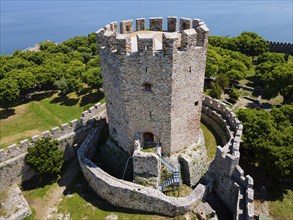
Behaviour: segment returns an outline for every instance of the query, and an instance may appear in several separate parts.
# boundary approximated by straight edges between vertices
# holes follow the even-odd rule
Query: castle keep
[[[198,19],[181,18],[179,28],[177,17],[167,17],[167,31],[163,31],[163,18],[149,18],[149,28],[146,28],[146,22],[144,18],[136,19],[136,28],[131,20],[120,22],[120,34],[117,22],[113,22],[97,32],[97,39],[100,47],[99,49],[105,95],[107,100],[107,108],[110,136],[120,147],[130,155],[134,152],[133,144],[135,139],[139,139],[143,148],[160,145],[163,154],[171,155],[197,142],[200,135],[200,124],[202,101],[208,34],[208,29],[204,23]]]

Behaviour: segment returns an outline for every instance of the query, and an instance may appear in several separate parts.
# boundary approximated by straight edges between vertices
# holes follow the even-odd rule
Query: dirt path
[[[59,182],[48,193],[48,196],[44,199],[40,198],[36,199],[35,200],[30,202],[30,205],[36,209],[36,215],[35,219],[38,220],[42,220],[46,219],[50,220],[52,219],[56,219],[56,215],[58,210],[58,205],[62,200],[63,194],[66,189],[73,181],[80,171],[79,165],[77,159],[75,159],[69,166],[63,174]]]

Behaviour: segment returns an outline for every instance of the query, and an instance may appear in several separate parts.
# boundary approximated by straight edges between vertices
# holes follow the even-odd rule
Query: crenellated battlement
[[[117,55],[129,55],[133,53],[145,53],[149,54],[158,53],[163,53],[164,55],[173,54],[179,51],[183,51],[197,47],[202,47],[207,46],[208,36],[209,30],[203,21],[199,19],[181,18],[179,24],[179,29],[178,26],[178,21],[177,17],[167,17],[167,31],[163,31],[163,23],[164,21],[162,17],[153,17],[149,19],[149,27],[146,27],[146,22],[145,18],[137,18],[135,22],[136,26],[135,28],[133,20],[125,20],[120,22],[120,33],[118,30],[118,22],[112,22],[96,32],[97,41],[101,49]]]
[[[41,135],[36,135],[32,136],[31,140],[27,139],[25,139],[19,142],[19,144],[13,144],[9,146],[5,149],[0,149],[0,163],[1,163],[9,159],[25,153],[27,152],[28,147],[33,146],[36,141],[41,138],[50,137],[58,140],[67,135],[71,134],[71,133],[83,128],[86,125],[92,122],[93,118],[97,116],[98,114],[106,109],[105,104],[103,104],[97,103],[97,104],[93,106],[87,110],[83,112],[81,117],[79,120],[77,119],[72,120],[70,123],[65,123],[61,125],[61,128],[57,127],[52,128],[50,132],[49,130],[43,132]]]
[[[216,156],[209,168],[209,173],[215,182],[215,190],[220,197],[231,211],[236,214],[239,218],[243,216],[246,219],[253,219],[254,211],[253,203],[252,203],[254,194],[253,187],[253,179],[248,175],[245,176],[243,170],[239,165],[240,154],[239,150],[241,141],[241,137],[243,130],[243,126],[237,118],[235,114],[226,104],[207,96],[203,98],[203,111],[202,120],[211,125],[218,135],[222,136],[221,138],[222,146],[217,146]]]
[[[289,54],[293,55],[293,43],[279,42],[266,41],[269,43],[269,50],[270,52],[285,53],[289,53]]]

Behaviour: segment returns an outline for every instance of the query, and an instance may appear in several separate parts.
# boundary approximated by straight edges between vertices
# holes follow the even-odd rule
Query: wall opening
[[[149,132],[147,132],[143,134],[143,141],[144,145],[143,143],[143,148],[152,148],[156,146],[154,142],[154,137],[153,133]]]
[[[198,106],[198,101],[197,101],[193,104],[196,106]]]
[[[144,91],[149,92],[153,91],[152,90],[152,85],[148,83],[145,83],[144,85],[143,83]]]
[[[129,25],[126,25],[126,31],[130,31],[130,29]]]

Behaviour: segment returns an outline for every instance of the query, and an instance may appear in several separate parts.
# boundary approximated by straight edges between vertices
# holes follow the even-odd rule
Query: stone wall
[[[202,133],[200,138],[198,142],[198,143],[187,148],[179,154],[178,160],[179,160],[181,168],[181,176],[183,183],[188,185],[189,186],[194,187],[204,175],[207,172],[209,164],[207,161],[207,151],[205,145],[204,137]]]
[[[133,182],[136,183],[146,186],[153,186],[154,188],[158,188],[160,180],[160,174],[161,164],[159,159],[160,153],[156,152],[157,153],[151,152],[142,152],[141,149],[141,145],[139,140],[135,140],[135,146],[133,156]]]
[[[91,159],[95,153],[90,149],[95,149],[96,143],[98,142],[101,126],[92,130],[86,138],[79,149],[77,154],[81,169],[86,179],[93,190],[100,196],[113,205],[137,210],[161,214],[171,216],[175,216],[186,212],[195,206],[199,202],[200,202],[205,192],[205,186],[199,184],[188,197],[182,197],[178,198],[166,196],[161,192],[152,188],[143,186],[116,178],[105,172],[94,164]]]
[[[73,159],[76,155],[76,152],[81,143],[84,139],[88,132],[94,124],[97,116],[101,115],[106,114],[105,109],[105,104],[98,104],[83,112],[80,120],[72,120],[70,124],[66,123],[62,125],[62,130],[58,127],[52,128],[51,132],[46,130],[41,136],[36,135],[32,137],[32,141],[27,140],[20,141],[19,145],[14,144],[9,146],[5,149],[0,149],[0,191],[11,185],[15,183],[17,184],[30,178],[35,175],[35,171],[31,168],[25,163],[25,156],[27,152],[27,148],[33,146],[35,141],[43,137],[50,137],[59,141],[61,150],[64,150],[64,159],[65,161]]]
[[[130,155],[134,152],[133,146],[135,134],[150,132],[155,136],[155,140],[160,143],[164,154],[171,155],[196,142],[199,136],[201,111],[201,98],[203,89],[208,33],[208,29],[203,21],[181,18],[179,28],[180,32],[177,32],[177,17],[168,17],[168,32],[162,32],[163,19],[159,17],[150,19],[150,31],[145,31],[145,19],[141,18],[136,20],[138,32],[134,32],[133,20],[121,21],[120,26],[121,35],[115,28],[115,22],[105,26],[96,33],[98,41],[105,95],[107,99],[107,108],[110,136]]]
[[[203,102],[203,107],[202,122],[214,128],[215,132],[222,136],[221,142],[222,146],[218,146],[215,158],[210,165],[208,173],[213,180],[213,188],[217,194],[226,205],[234,214],[234,218],[238,219],[242,217],[246,219],[253,219],[254,212],[254,208],[252,203],[253,199],[253,180],[249,175],[244,176],[244,172],[239,165],[240,154],[239,151],[240,144],[243,127],[239,120],[237,119],[235,114],[225,104],[213,99],[209,97],[204,97]]]

